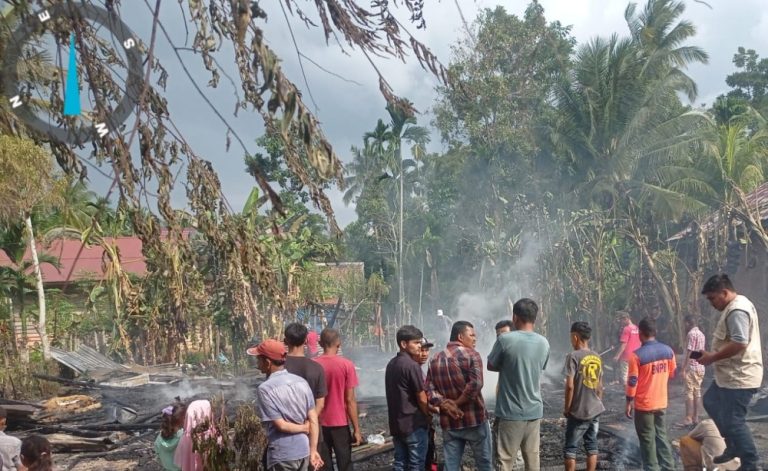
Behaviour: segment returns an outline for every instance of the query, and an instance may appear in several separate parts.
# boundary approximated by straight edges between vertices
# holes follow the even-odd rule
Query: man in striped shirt
[[[626,388],[626,416],[632,418],[634,408],[634,422],[639,441],[644,471],[675,470],[675,465],[671,446],[667,437],[666,422],[666,411],[668,403],[668,380],[673,377],[676,368],[675,355],[671,348],[655,340],[656,332],[655,321],[646,317],[638,325],[642,346],[630,355],[628,378]]]
[[[701,386],[706,368],[694,359],[690,358],[691,353],[696,352],[701,352],[705,350],[705,336],[698,327],[698,321],[696,317],[692,315],[687,315],[684,319],[685,326],[687,331],[686,350],[682,367],[686,396],[686,416],[684,422],[677,424],[683,427],[689,427],[698,423],[699,411],[703,409],[701,395]]]
[[[484,402],[481,392],[483,385],[483,366],[481,357],[475,349],[476,337],[473,325],[466,321],[458,321],[452,325],[450,340],[446,349],[436,354],[430,362],[427,377],[427,389],[431,404],[441,409],[440,421],[443,434],[445,465],[446,471],[460,471],[462,467],[462,459],[465,446],[469,445],[472,449],[476,468],[480,471],[492,471],[492,439]],[[459,416],[446,414],[441,410],[455,406],[462,412]]]

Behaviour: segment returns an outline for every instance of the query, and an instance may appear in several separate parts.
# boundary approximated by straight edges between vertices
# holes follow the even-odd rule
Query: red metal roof
[[[60,265],[59,269],[49,264],[45,263],[41,265],[43,279],[45,283],[64,283],[68,281],[89,280],[101,280],[105,277],[102,264],[108,262],[101,247],[96,245],[85,245],[83,248],[81,240],[69,239],[59,239],[54,241],[47,247],[38,246],[38,253],[45,253],[59,260]],[[119,237],[117,238],[106,238],[107,242],[115,245],[118,249],[123,270],[129,273],[137,275],[144,275],[147,271],[144,257],[142,253],[142,241],[136,237]],[[11,261],[4,252],[0,250],[0,266],[14,266]],[[31,254],[28,247],[24,256],[24,260],[31,260]]]

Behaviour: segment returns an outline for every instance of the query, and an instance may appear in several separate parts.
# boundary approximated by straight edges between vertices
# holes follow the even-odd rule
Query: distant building
[[[45,288],[54,288],[73,287],[77,282],[88,281],[98,282],[106,279],[105,267],[108,262],[107,256],[101,246],[84,244],[78,239],[56,239],[49,246],[37,245],[38,255],[46,255],[58,259],[59,267],[46,263],[41,263],[41,271]],[[145,259],[142,253],[142,241],[137,237],[118,237],[114,238],[105,238],[107,242],[117,248],[120,258],[122,269],[127,273],[138,276],[144,276],[147,272]],[[28,344],[32,345],[40,341],[35,322],[28,322],[27,327]],[[18,315],[14,309],[13,326],[17,338],[21,338],[22,328]],[[17,268],[4,252],[0,250],[0,266]],[[36,303],[36,294],[31,292],[28,296],[28,302],[32,305]],[[32,261],[31,253],[28,247],[22,260],[27,261]],[[29,274],[33,273],[30,267]]]

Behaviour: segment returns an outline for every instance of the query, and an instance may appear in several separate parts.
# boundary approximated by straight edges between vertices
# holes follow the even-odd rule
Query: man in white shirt
[[[715,379],[703,397],[703,406],[725,440],[726,448],[722,454],[712,459],[715,465],[723,464],[737,457],[741,458],[741,470],[750,471],[759,469],[759,457],[751,431],[745,421],[750,401],[761,385],[763,376],[763,365],[758,314],[752,302],[744,296],[738,294],[728,276],[722,273],[711,277],[704,285],[702,292],[721,315],[712,335],[712,352],[704,352],[697,361],[704,366],[713,365]]]
[[[21,464],[20,457],[21,441],[17,438],[4,433],[7,423],[7,412],[4,408],[0,407],[0,471],[15,471],[19,469],[23,469]]]

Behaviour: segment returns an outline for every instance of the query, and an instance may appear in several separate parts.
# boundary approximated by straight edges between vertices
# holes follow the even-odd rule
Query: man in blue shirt
[[[267,453],[267,470],[272,471],[307,471],[310,464],[315,468],[319,468],[323,464],[317,449],[319,429],[313,394],[308,384],[304,379],[285,370],[286,349],[284,343],[269,338],[257,346],[248,350],[248,354],[257,356],[259,370],[267,376],[267,380],[258,387],[259,414],[267,429],[268,448]]]
[[[532,299],[524,298],[517,301],[513,307],[513,321],[515,330],[498,337],[488,357],[488,370],[499,372],[499,387],[495,409],[497,441],[497,457],[501,471],[512,471],[519,449],[522,453],[526,470],[538,470],[540,466],[539,446],[540,442],[540,423],[543,416],[543,403],[540,391],[540,376],[547,364],[550,348],[547,339],[533,331],[538,309],[537,305]]]

